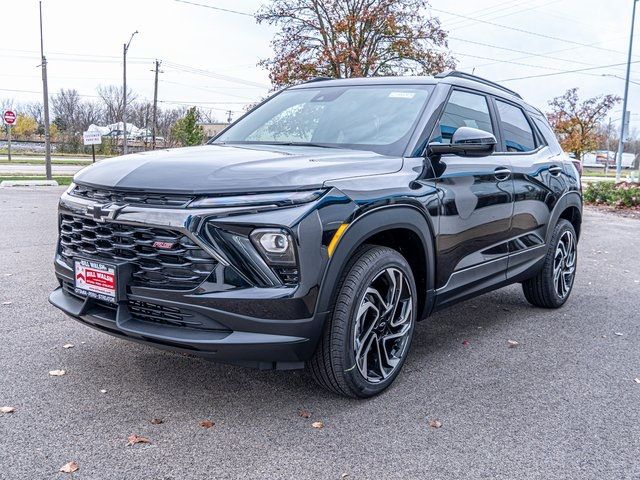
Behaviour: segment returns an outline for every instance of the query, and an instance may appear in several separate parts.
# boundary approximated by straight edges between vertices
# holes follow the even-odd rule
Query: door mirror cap
[[[469,127],[459,127],[453,134],[450,144],[444,144],[435,142],[429,143],[427,151],[429,156],[440,156],[446,154],[452,154],[465,157],[479,157],[488,156],[494,153],[497,143],[495,136],[491,133],[482,130]]]

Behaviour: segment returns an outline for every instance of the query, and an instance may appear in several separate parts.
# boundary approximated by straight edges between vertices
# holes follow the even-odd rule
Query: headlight
[[[215,196],[199,198],[195,200],[188,205],[189,208],[206,208],[229,207],[259,206],[264,205],[285,206],[289,206],[307,203],[315,200],[319,198],[324,194],[325,190],[308,190],[306,191],[284,192],[257,194],[253,194],[232,196]]]
[[[250,235],[251,241],[264,258],[269,265],[296,265],[295,251],[293,239],[286,231],[279,229],[270,229],[266,228],[253,230]]]

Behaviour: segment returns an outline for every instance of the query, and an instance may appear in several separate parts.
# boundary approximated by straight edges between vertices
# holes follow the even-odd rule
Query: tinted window
[[[440,131],[435,133],[431,141],[449,144],[455,130],[460,127],[470,127],[493,133],[487,100],[485,96],[461,91],[454,90],[451,95],[443,113],[440,123]]]
[[[212,142],[255,144],[290,144],[303,146],[310,144],[368,150],[391,155],[401,155],[405,148],[433,87],[429,85],[384,85],[372,86],[311,87],[287,90],[276,96],[240,120]]]
[[[525,152],[534,150],[536,147],[532,129],[523,112],[520,108],[504,102],[497,100],[498,113],[502,128],[506,145],[506,152]]]

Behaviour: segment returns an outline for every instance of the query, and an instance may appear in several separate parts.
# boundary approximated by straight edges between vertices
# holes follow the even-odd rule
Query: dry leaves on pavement
[[[139,436],[135,434],[132,434],[128,436],[128,441],[127,446],[132,446],[136,444],[141,443],[147,444],[151,443],[149,439],[148,438],[143,436]]]
[[[508,348],[514,348],[518,346],[519,344],[520,343],[514,340],[508,340],[507,342]]]
[[[62,369],[58,369],[60,370],[53,370],[49,371],[49,375],[52,376],[62,376],[66,374],[66,371]]]
[[[159,418],[152,418],[154,419],[150,420],[150,423],[154,425],[158,425],[163,423],[163,419]]]
[[[74,346],[74,344],[68,343],[62,346],[64,347],[61,348],[68,349],[73,348]]]
[[[215,425],[214,422],[213,422],[209,420],[204,420],[199,423],[199,425],[203,428],[208,429],[214,426]]]
[[[306,419],[310,418],[311,415],[309,411],[305,410],[299,410],[298,412],[298,416],[299,416]]]
[[[640,384],[640,378],[636,378],[634,379],[635,383]]]
[[[0,408],[0,414],[6,414],[15,412],[15,407],[7,406],[3,406],[1,407]]]
[[[312,427],[318,429],[322,429],[324,426],[323,422],[319,421],[317,421],[312,423]]]
[[[441,422],[438,420],[430,420],[429,423],[429,427],[433,428],[438,429],[442,427],[442,422]]]
[[[462,343],[463,346],[467,346],[470,345],[470,341],[466,340],[463,340]]]
[[[60,472],[65,473],[71,473],[76,472],[79,468],[78,464],[75,461],[71,461],[62,466],[59,470]]]

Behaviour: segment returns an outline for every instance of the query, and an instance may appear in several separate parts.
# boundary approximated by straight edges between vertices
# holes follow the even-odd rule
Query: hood
[[[318,188],[326,181],[355,177],[390,173],[400,170],[403,162],[402,157],[389,157],[366,151],[317,147],[248,145],[205,145],[203,146],[151,151],[123,156],[101,161],[85,168],[75,175],[74,181],[86,185],[125,190],[143,190],[153,192],[201,194],[230,193],[242,193]]]

